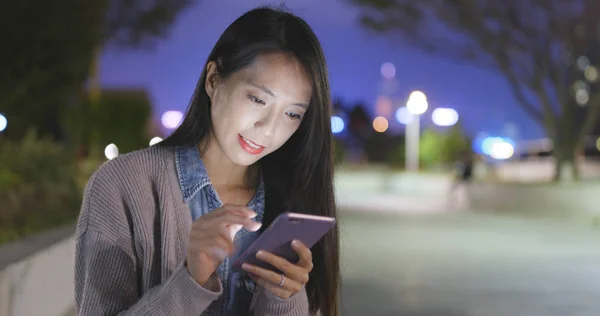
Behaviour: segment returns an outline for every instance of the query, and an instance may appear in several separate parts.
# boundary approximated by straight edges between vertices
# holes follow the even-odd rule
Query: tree
[[[554,155],[556,159],[556,179],[563,178],[562,167],[571,166],[574,178],[578,176],[575,160],[576,153],[582,145],[586,136],[597,121],[600,110],[600,93],[592,87],[598,84],[598,70],[592,63],[600,64],[599,29],[600,2],[592,0],[504,0],[500,1],[474,0],[348,0],[364,10],[360,21],[364,26],[374,31],[389,35],[398,34],[404,41],[431,53],[499,71],[507,80],[522,109],[544,128],[554,144]],[[586,81],[581,80],[582,72],[586,74]]]
[[[104,8],[104,18],[100,40],[95,49],[94,58],[90,66],[90,91],[92,103],[98,103],[99,99],[100,87],[99,61],[101,52],[104,47],[111,47],[119,49],[153,48],[159,41],[169,34],[170,27],[176,20],[180,13],[196,1],[194,0],[103,0]]]
[[[0,51],[0,111],[5,113],[9,122],[5,133],[7,137],[21,139],[30,126],[34,126],[40,136],[47,134],[60,138],[61,132],[58,117],[61,107],[68,102],[66,98],[70,91],[80,85],[85,80],[93,46],[100,31],[98,27],[101,20],[100,10],[101,6],[95,1],[60,0],[48,1],[21,0],[21,1],[0,1],[0,36],[2,40]]]
[[[65,114],[65,127],[70,137],[68,142],[80,149],[88,152],[92,155],[99,155],[107,144],[114,143],[118,146],[120,154],[140,149],[148,146],[151,111],[151,103],[145,90],[139,89],[110,89],[103,90],[98,102],[98,106],[89,106],[89,100],[82,105],[68,109]],[[80,98],[85,101],[85,95]]]
[[[426,129],[420,139],[420,149],[419,153],[420,159],[424,166],[431,168],[436,166],[452,164],[459,159],[462,153],[471,149],[469,147],[470,143],[463,130],[459,124],[457,124],[445,131],[441,131],[434,129]]]
[[[91,1],[61,0],[45,1],[19,0],[19,1],[0,1],[0,36],[2,40],[0,55],[0,111],[6,115],[10,123],[4,136],[18,139],[24,136],[29,127],[35,127],[39,135],[49,135],[61,139],[65,136],[60,123],[60,115],[68,104],[78,103],[77,95],[88,78],[92,67],[95,51],[107,44],[116,47],[149,47],[166,34],[175,17],[194,0],[107,0]]]
[[[371,121],[367,111],[365,105],[361,103],[356,103],[352,109],[349,113],[349,121],[348,128],[351,134],[356,141],[362,142],[370,135],[372,130],[370,126]]]

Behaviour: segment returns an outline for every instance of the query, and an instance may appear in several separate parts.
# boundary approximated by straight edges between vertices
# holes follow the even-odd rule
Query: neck
[[[202,159],[213,186],[220,188],[253,188],[256,178],[255,166],[241,166],[234,163],[229,160],[224,153],[214,141],[204,141],[198,145]]]

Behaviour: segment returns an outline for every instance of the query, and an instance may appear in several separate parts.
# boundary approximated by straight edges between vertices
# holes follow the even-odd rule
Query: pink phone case
[[[298,240],[310,248],[332,228],[336,225],[336,218],[294,213],[282,213],[272,223],[244,252],[233,265],[233,269],[237,271],[242,271],[241,266],[242,263],[247,263],[275,271],[279,273],[282,272],[271,265],[256,258],[256,253],[260,250],[264,250],[287,259],[290,262],[295,263],[300,259],[291,246],[292,240]]]

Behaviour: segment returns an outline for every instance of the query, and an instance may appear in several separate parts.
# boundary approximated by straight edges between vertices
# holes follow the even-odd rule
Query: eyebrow
[[[247,82],[248,84],[257,88],[268,94],[273,97],[275,97],[275,95],[271,90],[264,86],[248,80]],[[308,105],[304,103],[294,103],[293,105],[300,107],[306,110],[308,107]]]

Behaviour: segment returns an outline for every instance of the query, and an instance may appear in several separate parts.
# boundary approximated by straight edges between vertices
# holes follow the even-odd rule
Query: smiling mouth
[[[266,148],[264,147],[265,146],[259,145],[244,137],[238,134],[238,138],[241,148],[248,153],[255,155],[260,153]]]

